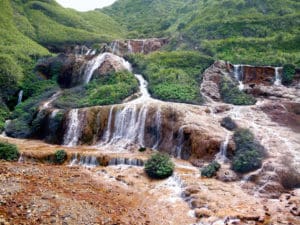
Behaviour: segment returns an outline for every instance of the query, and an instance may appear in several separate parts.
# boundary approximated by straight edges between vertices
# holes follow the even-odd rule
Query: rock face
[[[241,79],[244,84],[253,85],[263,84],[264,85],[273,85],[275,81],[276,77],[276,72],[274,67],[253,66],[247,65],[240,65],[239,71]],[[230,64],[230,68],[231,72],[234,72],[234,65]],[[278,71],[281,75],[282,72],[281,67]]]
[[[135,53],[139,53],[148,54],[154,51],[156,51],[160,49],[169,42],[167,38],[152,38],[150,39],[142,39],[122,40],[117,40],[111,43],[110,46],[110,51],[114,54],[118,54],[116,55],[122,56],[126,54]]]
[[[214,101],[221,101],[221,98],[219,90],[220,83],[224,75],[227,74],[229,75],[229,69],[228,71],[229,65],[224,61],[216,61],[212,66],[205,70],[205,71],[203,75],[203,80],[201,86],[201,93],[205,96],[208,101],[210,99]]]

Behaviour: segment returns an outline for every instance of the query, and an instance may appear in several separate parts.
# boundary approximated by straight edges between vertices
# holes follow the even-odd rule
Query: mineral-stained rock
[[[195,216],[198,218],[209,217],[213,214],[212,213],[209,209],[205,208],[200,208],[195,210]]]

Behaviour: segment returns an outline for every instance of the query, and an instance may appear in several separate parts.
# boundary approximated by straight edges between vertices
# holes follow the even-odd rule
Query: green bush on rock
[[[295,68],[296,70],[295,65],[289,64],[285,65],[283,67],[282,81],[282,84],[286,85],[290,85],[293,81],[295,73],[296,73]]]
[[[55,153],[54,158],[54,162],[57,164],[63,164],[67,158],[67,152],[66,154],[65,150],[57,150]]]
[[[201,169],[201,176],[204,177],[210,178],[216,175],[217,172],[220,168],[220,164],[218,162],[214,161],[213,162],[206,166]]]
[[[253,134],[250,130],[246,129],[239,129],[235,131],[234,135],[234,139],[236,146],[236,152],[234,157],[232,161],[232,168],[234,171],[244,173],[252,171],[257,169],[261,167],[263,158],[265,157],[265,151],[263,147],[255,139]]]
[[[240,91],[236,84],[233,83],[229,78],[225,77],[224,77],[221,82],[220,87],[221,98],[222,98],[224,102],[235,105],[252,105],[256,103],[256,99],[253,97],[249,95],[248,95],[242,91]]]
[[[159,179],[163,179],[168,177],[172,175],[173,173],[174,168],[174,164],[171,160],[169,156],[165,154],[158,153],[153,155],[152,155],[150,159],[146,162],[145,166],[145,170],[149,177]]]
[[[236,129],[237,127],[237,125],[234,120],[230,117],[224,117],[221,122],[221,126],[231,131]]]
[[[17,160],[19,156],[19,152],[17,146],[9,143],[4,142],[0,142],[0,159],[1,159],[9,161],[15,161]]]

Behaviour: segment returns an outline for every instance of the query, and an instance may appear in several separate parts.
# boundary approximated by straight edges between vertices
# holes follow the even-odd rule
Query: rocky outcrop
[[[221,101],[221,98],[219,88],[222,78],[225,74],[228,74],[228,64],[224,61],[216,61],[213,65],[206,69],[203,75],[203,80],[201,86],[201,92],[208,101],[211,99],[215,101]]]
[[[141,39],[121,40],[117,40],[111,43],[109,51],[120,56],[126,55],[124,54],[139,53],[148,54],[154,51],[156,51],[160,49],[169,42],[167,38],[151,38],[149,39]]]

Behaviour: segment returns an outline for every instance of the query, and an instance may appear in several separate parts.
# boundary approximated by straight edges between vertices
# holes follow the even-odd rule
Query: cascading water
[[[84,155],[79,157],[81,158],[78,158],[78,153],[75,153],[72,157],[71,161],[69,165],[69,166],[73,166],[77,165],[89,168],[93,168],[94,167],[99,166],[99,163],[96,156],[88,155]]]
[[[279,70],[283,68],[280,67],[275,67],[275,83],[274,84],[278,86],[281,85],[282,79],[281,75],[279,71]]]
[[[128,62],[124,59],[120,57],[110,53],[102,53],[104,54],[99,54],[99,55],[95,57],[87,63],[86,68],[84,74],[84,80],[85,84],[89,83],[92,78],[93,74],[97,68],[98,69],[107,59],[107,58],[111,58],[115,61],[119,62],[126,70],[130,71],[132,70],[131,67],[130,63]]]
[[[122,158],[114,158],[110,160],[108,164],[110,166],[123,165],[138,166],[142,166],[144,165],[144,161],[140,159],[136,159]]]
[[[138,79],[139,83],[139,87],[141,94],[140,98],[139,98],[136,100],[143,101],[150,98],[151,96],[149,92],[148,91],[148,82],[144,79],[142,75],[136,74],[135,73],[135,77]]]
[[[112,52],[113,54],[117,54],[119,51],[119,42],[118,41],[114,41],[112,44]]]
[[[20,90],[19,94],[18,92],[18,100],[17,104],[20,104],[22,102],[23,94],[23,90]]]
[[[184,142],[184,127],[181,127],[179,130],[179,132],[177,140],[178,143],[177,144],[175,147],[174,155],[175,157],[180,159],[182,156],[182,150]]]
[[[234,65],[234,75],[235,79],[239,82],[239,89],[242,90],[244,89],[244,85],[242,81],[243,77],[242,75],[243,67],[242,65]]]
[[[64,145],[68,146],[69,147],[76,146],[78,143],[80,133],[80,129],[79,110],[77,109],[73,109],[69,111],[68,117],[69,119],[67,131],[64,137]]]
[[[129,39],[127,43],[128,47],[127,45],[128,51],[128,53],[131,54],[133,53],[133,48],[131,44],[131,42]]]
[[[161,113],[161,109],[159,108],[156,112],[155,118],[156,130],[156,142],[152,148],[156,150],[157,150],[158,147],[160,143],[161,137],[161,126],[162,122]]]
[[[145,44],[145,40],[142,40],[142,46],[141,53],[143,53],[144,55],[145,51],[144,52]]]
[[[216,156],[216,161],[220,162],[221,163],[226,163],[228,160],[227,156],[227,152],[230,136],[230,135],[231,134],[227,133],[225,141],[222,142],[220,146],[220,150],[218,154]]]

